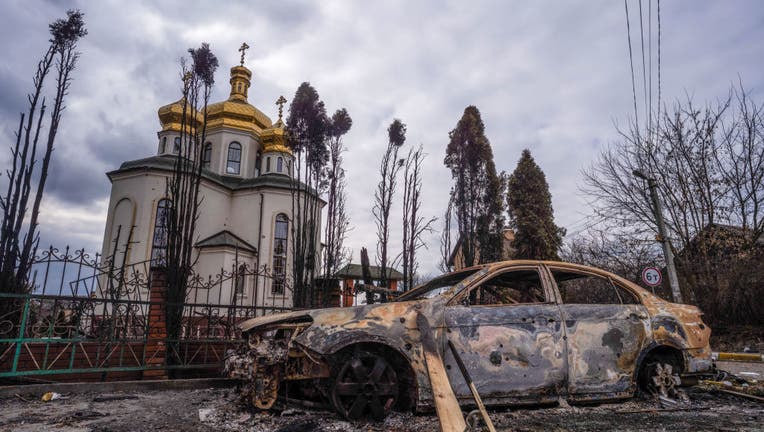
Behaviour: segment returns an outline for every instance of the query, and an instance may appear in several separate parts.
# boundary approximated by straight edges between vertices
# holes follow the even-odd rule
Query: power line
[[[652,111],[652,45],[652,0],[648,0],[648,50],[649,72],[649,103],[650,111],[648,121],[648,130],[652,132],[652,118],[653,120]]]
[[[627,35],[628,44],[629,50],[629,54],[631,74],[632,87],[634,107],[635,119],[635,127],[637,131],[639,130],[638,115],[637,102],[635,86],[634,70],[633,65],[633,57],[631,40],[630,35],[630,24],[627,0],[624,0],[625,11],[626,13]]]
[[[657,18],[658,32],[657,55],[657,90],[658,92],[657,97],[658,101],[657,114],[656,120],[660,123],[661,97],[661,30],[660,7],[660,0],[657,0]]]
[[[646,121],[649,125],[649,116],[650,116],[648,104],[647,89],[646,64],[645,59],[644,36],[643,17],[642,4],[642,0],[639,0],[638,5],[639,3],[640,28],[641,50],[642,57],[643,75],[643,90],[644,102],[646,111],[645,115]]]

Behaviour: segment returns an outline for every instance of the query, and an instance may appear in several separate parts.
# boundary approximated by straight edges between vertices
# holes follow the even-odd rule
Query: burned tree
[[[381,178],[375,192],[375,204],[373,210],[377,231],[377,259],[380,269],[380,286],[387,288],[388,265],[390,265],[389,244],[389,238],[390,230],[389,219],[397,182],[397,176],[404,163],[398,160],[398,151],[405,141],[406,125],[398,119],[394,119],[388,128],[388,144],[381,161],[379,171]]]
[[[404,290],[410,290],[414,285],[419,263],[416,258],[416,254],[419,249],[426,246],[422,238],[423,233],[432,231],[432,224],[436,221],[435,217],[427,219],[421,215],[422,199],[421,195],[422,183],[422,165],[425,155],[421,144],[416,150],[410,149],[406,159],[404,171],[403,212],[402,222],[403,226],[402,265]]]
[[[290,111],[287,121],[288,144],[295,156],[293,185],[291,190],[292,200],[292,222],[291,226],[292,250],[292,276],[294,307],[311,306],[314,299],[313,287],[319,250],[321,203],[317,196],[325,182],[325,167],[329,158],[327,143],[330,121],[327,117],[325,107],[316,90],[309,83],[305,82],[298,88],[290,105]]]
[[[181,103],[182,107],[179,154],[175,158],[172,175],[167,179],[166,191],[170,204],[163,214],[165,218],[167,242],[166,257],[152,257],[153,261],[152,265],[165,267],[167,286],[165,307],[166,311],[169,361],[173,361],[173,346],[179,337],[182,324],[183,308],[188,292],[188,285],[197,257],[193,255],[196,225],[199,215],[199,209],[202,202],[199,192],[202,177],[203,157],[203,144],[206,140],[207,107],[214,82],[214,74],[218,66],[218,60],[210,50],[208,44],[204,43],[198,48],[188,50],[191,57],[190,66],[185,60],[181,61],[183,83]]]
[[[764,147],[764,106],[752,100],[743,88],[732,88],[728,96],[717,103],[698,106],[690,99],[676,102],[671,109],[662,110],[662,115],[654,125],[655,129],[646,133],[633,128],[619,131],[620,141],[604,151],[590,169],[586,171],[583,191],[589,195],[601,228],[621,233],[626,226],[631,239],[651,242],[658,232],[647,186],[632,174],[636,169],[654,180],[664,204],[663,214],[672,244],[676,247],[675,258],[683,298],[700,305],[711,322],[760,323],[762,274],[764,218]]]
[[[502,247],[501,232],[504,224],[502,195],[503,185],[501,178],[496,172],[491,145],[485,134],[485,127],[478,109],[474,106],[468,106],[456,127],[449,134],[450,141],[447,147],[444,163],[451,171],[455,183],[450,198],[458,230],[458,244],[461,249],[465,266],[491,262],[500,259]]]
[[[509,177],[507,185],[507,203],[511,226],[515,231],[515,237],[512,245],[515,251],[515,259],[559,260],[558,251],[562,245],[562,241],[565,231],[554,223],[554,218],[549,188],[544,173],[534,160],[529,150],[525,148],[515,170]]]
[[[440,242],[440,246],[441,260],[439,265],[440,271],[447,272],[451,271],[450,259],[453,251],[452,230],[451,225],[453,218],[453,200],[449,198],[446,211],[444,214]],[[453,189],[452,189],[449,196],[453,196]]]
[[[343,161],[342,154],[345,150],[342,138],[352,127],[352,119],[344,108],[335,112],[331,119],[329,126],[329,163],[326,171],[327,183],[327,214],[324,231],[323,273],[326,279],[331,278],[348,258],[348,252],[344,248],[344,244],[350,225],[349,216],[346,209],[346,202],[347,198],[345,172],[342,165]],[[326,283],[322,288],[322,298],[325,303],[328,298],[328,287]]]
[[[16,294],[25,293],[30,289],[27,279],[31,264],[34,258],[39,240],[38,225],[39,214],[57,133],[61,122],[65,104],[80,53],[76,50],[79,39],[86,35],[84,14],[77,10],[69,10],[66,18],[57,20],[49,25],[51,40],[47,50],[38,64],[33,80],[34,89],[28,96],[28,111],[20,115],[15,144],[11,148],[12,152],[11,167],[7,170],[8,184],[5,196],[0,198],[0,206],[3,211],[3,221],[0,233],[0,292]],[[44,94],[45,81],[52,72],[55,81],[52,109],[49,113],[49,123],[46,134],[43,121],[48,107]],[[37,170],[38,156],[42,156],[42,166]]]

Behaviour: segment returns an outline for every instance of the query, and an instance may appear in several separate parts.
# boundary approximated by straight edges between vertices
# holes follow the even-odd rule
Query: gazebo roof
[[[348,264],[334,274],[334,278],[341,279],[363,279],[362,265],[358,264]],[[399,281],[403,279],[403,274],[396,270],[388,268],[387,271],[387,280],[394,280]],[[372,279],[377,280],[381,279],[381,269],[377,266],[371,266],[369,267]]]

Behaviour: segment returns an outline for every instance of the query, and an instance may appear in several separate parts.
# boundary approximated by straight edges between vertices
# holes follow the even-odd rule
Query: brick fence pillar
[[[167,284],[165,271],[160,269],[152,268],[150,272],[150,302],[148,332],[145,349],[146,366],[159,369],[149,369],[143,371],[143,379],[167,379],[166,360],[166,340],[167,336],[166,323],[166,313],[165,309]]]
[[[345,307],[352,307],[354,302],[354,279],[345,279],[344,282],[343,303],[342,306]]]

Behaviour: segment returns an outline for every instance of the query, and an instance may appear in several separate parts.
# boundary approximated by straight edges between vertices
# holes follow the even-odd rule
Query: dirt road
[[[291,407],[279,414],[251,413],[235,404],[235,392],[223,389],[161,391],[71,395],[67,398],[46,403],[36,399],[25,401],[18,397],[0,400],[0,431],[139,431],[162,430],[205,431],[275,431],[279,432],[344,431],[438,431],[437,419],[432,415],[394,414],[382,423],[350,423],[339,419],[333,412],[308,410],[304,408]],[[621,430],[625,431],[648,430],[673,431],[706,430],[745,431],[764,430],[764,404],[727,395],[707,393],[690,388],[687,392],[691,400],[689,404],[673,407],[674,411],[661,411],[660,405],[653,400],[635,399],[622,403],[587,407],[519,409],[490,412],[498,429],[505,431],[538,431],[575,430],[598,431]]]

